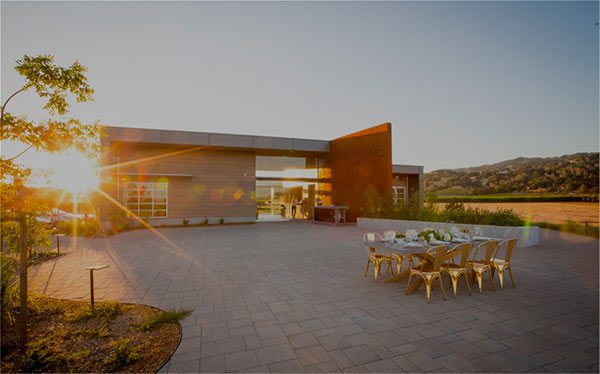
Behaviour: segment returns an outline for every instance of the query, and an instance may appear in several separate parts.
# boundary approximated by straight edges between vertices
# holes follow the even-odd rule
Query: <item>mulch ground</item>
[[[171,356],[179,344],[181,337],[181,327],[178,322],[160,323],[146,331],[139,328],[140,324],[161,313],[159,309],[145,305],[129,304],[121,304],[114,302],[96,303],[96,312],[92,314],[88,303],[39,297],[35,297],[30,304],[29,340],[27,350],[23,355],[18,349],[18,311],[14,311],[13,320],[4,320],[2,324],[1,361],[1,372],[156,372]]]

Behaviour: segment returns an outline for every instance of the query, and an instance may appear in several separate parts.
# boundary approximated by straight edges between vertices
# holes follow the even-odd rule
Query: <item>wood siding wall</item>
[[[345,205],[349,206],[347,217],[348,221],[355,221],[365,207],[365,192],[371,189],[380,194],[385,194],[390,192],[392,185],[392,156],[391,123],[385,123],[332,140],[330,144],[330,153],[323,158],[319,173],[319,178],[331,178],[331,184],[322,183],[319,187],[319,192],[326,196],[331,196],[331,199],[324,199],[325,204],[331,203],[335,205]]]
[[[104,164],[113,164],[110,170],[103,172],[103,190],[116,199],[118,194],[116,185],[117,177],[121,186],[124,178],[131,181],[144,180],[148,181],[168,179],[168,218],[235,217],[254,217],[256,213],[254,197],[255,189],[255,153],[251,151],[216,150],[206,147],[193,147],[152,145],[128,143],[110,143],[110,152],[104,154],[102,159]],[[144,174],[153,176],[117,175],[117,159],[120,165],[118,169],[120,173]],[[169,176],[169,174],[181,174],[181,176]]]

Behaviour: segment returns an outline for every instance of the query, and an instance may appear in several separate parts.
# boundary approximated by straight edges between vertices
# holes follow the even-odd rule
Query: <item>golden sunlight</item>
[[[47,183],[48,187],[59,188],[75,194],[89,192],[97,188],[99,184],[98,165],[94,160],[90,160],[87,156],[79,152],[73,151],[48,155],[49,174],[47,177]]]

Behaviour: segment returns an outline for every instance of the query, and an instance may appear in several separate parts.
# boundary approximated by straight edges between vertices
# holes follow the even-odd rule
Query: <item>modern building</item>
[[[289,218],[294,210],[297,218],[309,218],[314,204],[349,206],[347,219],[354,222],[364,208],[366,193],[393,194],[398,202],[421,196],[423,188],[423,170],[422,166],[392,165],[392,147],[391,124],[385,123],[332,140],[317,140],[261,136],[114,127],[108,127],[102,140],[103,150],[101,160],[101,189],[111,197],[112,202],[126,207],[129,212],[145,219],[152,224],[181,224],[184,219],[191,224],[203,221],[248,222],[281,216],[282,207],[286,208],[284,215]],[[293,202],[305,203],[292,208]]]

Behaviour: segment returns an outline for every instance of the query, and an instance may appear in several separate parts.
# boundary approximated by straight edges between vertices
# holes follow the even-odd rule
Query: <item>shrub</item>
[[[370,218],[382,218],[404,220],[412,220],[472,224],[487,225],[510,226],[519,226],[523,225],[523,220],[515,213],[511,210],[499,210],[494,212],[476,208],[465,208],[463,203],[456,201],[449,202],[443,209],[437,208],[430,199],[422,208],[417,195],[405,204],[395,204],[391,195],[381,196],[371,190],[367,189],[366,204],[364,211],[364,216]]]
[[[30,307],[37,315],[44,316],[60,314],[64,312],[63,306],[58,300],[46,297],[40,296],[30,295],[29,301],[30,303]]]
[[[122,231],[129,225],[130,221],[128,217],[126,212],[121,208],[113,205],[110,206],[108,213],[108,219],[111,224],[111,231],[116,232]]]
[[[14,311],[18,303],[18,285],[16,282],[16,276],[18,269],[18,263],[15,257],[10,255],[2,254],[0,256],[0,298],[1,318],[3,323],[7,322],[11,323],[14,322]]]
[[[184,218],[182,223],[183,223],[184,226],[188,226],[189,224],[189,220]]]
[[[146,331],[160,324],[167,323],[174,323],[189,316],[193,312],[190,310],[171,310],[167,311],[163,311],[153,316],[146,321],[138,325],[136,329],[139,330]]]
[[[111,372],[128,365],[139,359],[140,355],[141,347],[137,346],[133,346],[132,339],[130,338],[123,338],[115,340],[110,343],[111,352],[109,356],[105,358],[106,370]]]
[[[220,218],[219,220],[219,224],[221,225],[224,224],[225,221],[224,218]]]
[[[59,221],[56,226],[57,231],[58,233],[67,234],[75,236],[90,237],[96,236],[101,233],[101,229],[99,221],[92,219],[83,219],[85,220],[63,221]]]
[[[204,218],[200,223],[201,227],[202,226],[208,225],[208,219],[206,218]]]
[[[111,300],[110,302],[101,302],[95,303],[95,307],[93,311],[89,304],[84,304],[81,305],[72,310],[65,313],[65,319],[70,322],[82,322],[94,317],[104,318],[110,320],[114,319],[118,315],[122,313],[122,309],[120,304]]]
[[[80,305],[72,310],[65,312],[65,320],[69,322],[82,322],[87,320],[93,317],[93,313],[89,305]]]
[[[51,246],[50,231],[34,219],[29,219],[27,222],[27,231],[26,235],[27,245],[28,248],[43,249],[49,249]],[[2,239],[2,250],[6,252],[19,253],[19,223],[15,221],[6,221],[1,223]]]
[[[95,304],[95,315],[99,317],[105,318],[111,320],[115,318],[115,317],[123,312],[120,304],[114,301],[109,301],[105,302],[102,302]]]
[[[86,338],[92,339],[103,338],[110,336],[110,333],[106,325],[103,325],[99,327],[91,327],[86,329],[82,331],[81,332],[80,334]]]
[[[36,339],[28,344],[26,353],[24,367],[26,372],[65,372],[69,371],[69,367],[79,362],[90,354],[89,349],[75,350],[77,351],[65,350],[61,345],[62,340],[58,335],[64,336],[70,332],[63,329],[63,331],[54,332],[54,335]]]
[[[598,238],[600,237],[600,228],[595,225],[586,225],[577,223],[573,221],[569,221],[564,224],[559,224],[544,222],[536,222],[531,224],[539,227],[544,228],[566,232]]]

